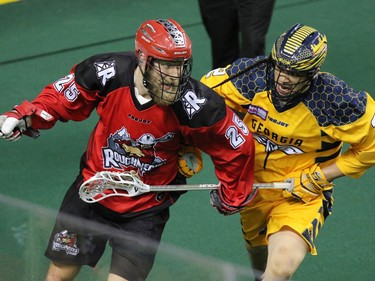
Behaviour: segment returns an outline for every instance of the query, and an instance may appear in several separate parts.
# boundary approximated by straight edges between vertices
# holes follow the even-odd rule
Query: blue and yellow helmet
[[[273,45],[271,56],[272,60],[276,66],[283,70],[285,70],[296,76],[314,77],[319,71],[326,57],[327,51],[327,40],[326,36],[315,29],[311,27],[300,24],[296,24],[280,36]]]

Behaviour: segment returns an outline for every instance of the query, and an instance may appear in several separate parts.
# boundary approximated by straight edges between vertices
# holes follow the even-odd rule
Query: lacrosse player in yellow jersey
[[[354,90],[342,80],[329,73],[319,71],[327,55],[327,39],[325,35],[313,28],[300,24],[296,24],[280,36],[274,43],[270,57],[239,58],[230,65],[209,72],[200,80],[225,98],[227,104],[241,116],[253,134],[256,143],[255,182],[269,182],[292,181],[294,185],[293,190],[259,190],[258,196],[241,213],[241,221],[245,240],[256,279],[266,281],[289,280],[297,269],[307,253],[317,254],[314,242],[327,217],[331,212],[333,201],[333,179],[344,176],[358,178],[370,167],[375,164],[375,102],[367,92]],[[350,144],[350,148],[342,153],[343,142]]]

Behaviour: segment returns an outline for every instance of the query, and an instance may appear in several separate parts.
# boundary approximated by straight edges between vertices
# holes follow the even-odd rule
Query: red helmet
[[[161,19],[159,20],[148,20],[141,24],[136,34],[135,46],[137,58],[140,50],[147,58],[151,57],[156,59],[167,60],[187,60],[191,59],[192,53],[192,43],[182,27],[173,19]]]
[[[169,103],[179,100],[190,78],[192,67],[192,45],[189,38],[181,26],[174,19],[161,19],[157,20],[149,20],[142,23],[136,34],[135,44],[136,54],[139,63],[141,51],[146,58],[146,65],[143,72],[143,84],[148,91],[152,98],[164,100]],[[176,77],[162,72],[160,65],[167,63],[175,64],[181,67]],[[163,82],[161,87],[155,86],[150,76],[151,70],[160,74],[160,80]],[[178,87],[173,87],[169,90],[163,89],[172,85],[167,80],[178,78]],[[161,93],[157,93],[160,87],[162,89]]]

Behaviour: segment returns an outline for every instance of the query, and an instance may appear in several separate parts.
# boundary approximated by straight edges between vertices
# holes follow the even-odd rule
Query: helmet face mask
[[[302,76],[298,73],[291,71],[280,69],[277,65],[269,69],[273,71],[269,75],[269,80],[268,84],[271,91],[271,96],[273,104],[279,109],[285,109],[289,108],[299,102],[303,95],[307,90],[310,86],[312,81],[311,77],[306,75]]]
[[[141,25],[136,34],[135,47],[138,60],[143,76],[143,83],[153,100],[157,103],[163,105],[169,105],[179,100],[184,89],[189,80],[192,70],[192,47],[190,39],[180,25],[172,19],[164,20],[148,20]]]
[[[299,102],[302,97],[304,92],[306,92],[318,73],[326,57],[327,51],[327,40],[325,35],[310,27],[299,24],[296,24],[277,39],[272,49],[271,58],[274,72],[270,75],[270,83],[272,102],[280,108],[289,108]],[[290,79],[282,79],[286,77]]]
[[[184,89],[189,80],[191,73],[191,60],[187,61],[180,60],[168,61],[151,58],[147,61],[144,72],[143,79],[143,83],[150,95],[156,103],[164,105],[172,104],[179,100]]]

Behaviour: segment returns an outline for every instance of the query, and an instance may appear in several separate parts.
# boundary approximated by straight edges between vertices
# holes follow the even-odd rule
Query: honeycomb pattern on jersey
[[[342,80],[329,73],[321,73],[315,81],[315,83],[310,87],[309,92],[303,102],[312,112],[321,126],[327,126],[331,124],[339,126],[351,123],[356,121],[364,114],[367,101],[367,96],[365,92],[358,92],[351,88]]]
[[[267,81],[266,77],[267,69],[267,64],[261,64],[253,69],[231,80],[233,84],[243,96],[251,100],[257,92],[261,92],[267,90]],[[252,65],[256,62],[260,60],[266,58],[261,56],[254,59],[245,58],[241,58],[237,60],[227,69],[227,73],[230,77]]]
[[[320,126],[327,126],[332,125],[339,126],[351,123],[357,120],[364,114],[367,101],[366,93],[362,91],[358,92],[351,88],[342,80],[329,73],[320,73],[307,93],[303,102],[309,109],[316,118]],[[262,64],[231,80],[232,83],[243,96],[252,101],[255,94],[267,90],[267,64]],[[250,66],[264,57],[258,57],[254,59],[241,58],[235,61],[227,70],[227,75],[232,76]],[[273,71],[270,71],[270,75],[273,75]]]

